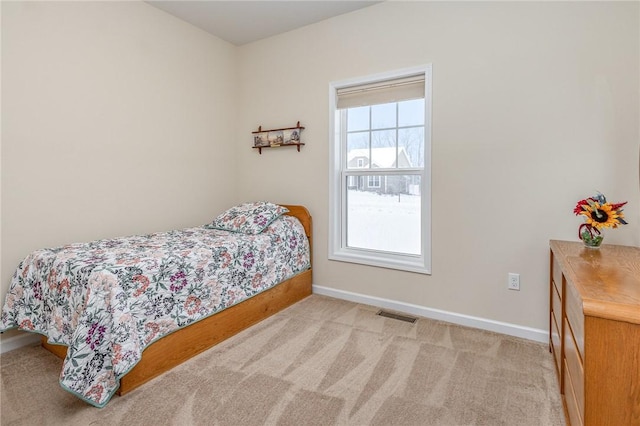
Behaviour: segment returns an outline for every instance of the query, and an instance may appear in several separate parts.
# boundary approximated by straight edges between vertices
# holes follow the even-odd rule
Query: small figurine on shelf
[[[283,144],[294,144],[299,143],[300,139],[299,129],[291,129],[283,131],[283,140],[284,138]]]
[[[254,147],[260,147],[269,146],[269,142],[268,140],[267,133],[266,132],[262,132],[254,135]]]
[[[283,131],[270,131],[268,135],[268,138],[270,146],[279,146],[282,144],[283,140]]]

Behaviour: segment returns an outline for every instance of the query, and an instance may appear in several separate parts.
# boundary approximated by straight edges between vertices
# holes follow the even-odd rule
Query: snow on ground
[[[420,196],[403,194],[395,195],[382,195],[366,191],[348,190],[348,212],[347,216],[348,238],[347,245],[350,247],[370,249],[412,254],[420,254]]]

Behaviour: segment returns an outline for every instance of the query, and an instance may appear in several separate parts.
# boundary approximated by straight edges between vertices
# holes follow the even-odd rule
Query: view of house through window
[[[347,178],[346,199],[347,209],[346,244],[350,247],[419,255],[421,231],[420,210],[420,178],[424,162],[424,98],[411,100],[345,109],[343,124],[346,135],[346,174]],[[367,175],[353,174],[366,169]],[[406,173],[403,169],[413,169],[412,173]],[[402,174],[397,173],[399,169],[403,170]]]
[[[429,128],[425,97],[425,72],[420,74],[336,88],[334,159],[337,170],[333,170],[335,206],[332,219],[334,241],[330,256],[334,259],[393,267],[389,262],[404,265],[400,269],[427,271],[428,226],[424,187],[428,142],[425,137]]]

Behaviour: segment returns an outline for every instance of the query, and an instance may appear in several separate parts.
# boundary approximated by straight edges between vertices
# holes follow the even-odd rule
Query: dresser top
[[[603,244],[599,249],[586,248],[581,242],[574,242],[551,240],[550,246],[565,275],[575,286],[583,300],[583,310],[585,315],[640,324],[640,247],[635,247]]]

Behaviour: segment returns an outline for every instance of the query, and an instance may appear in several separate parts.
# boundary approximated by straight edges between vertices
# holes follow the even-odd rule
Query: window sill
[[[414,257],[390,254],[364,251],[364,250],[343,249],[329,254],[328,259],[334,261],[338,261],[385,268],[399,270],[407,272],[418,273],[427,275],[431,275],[430,267],[426,264],[425,259],[418,256]]]

